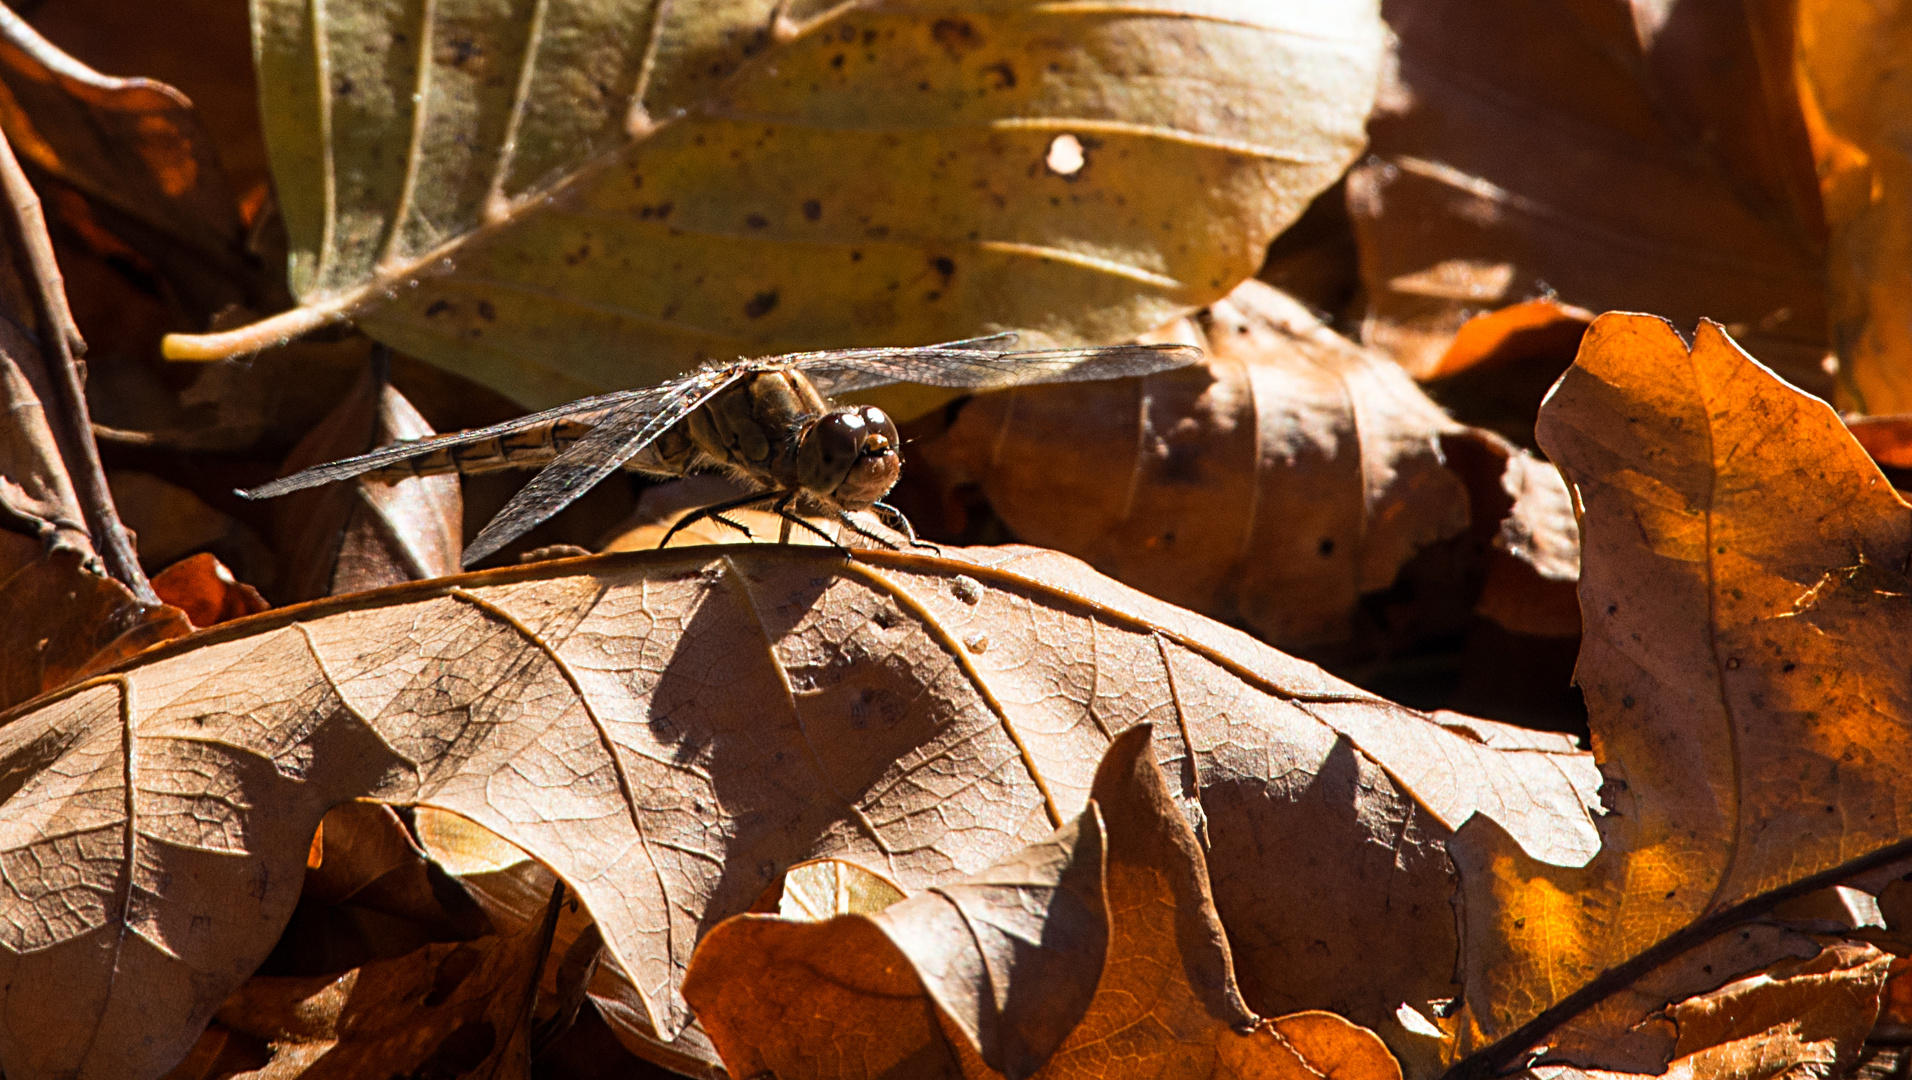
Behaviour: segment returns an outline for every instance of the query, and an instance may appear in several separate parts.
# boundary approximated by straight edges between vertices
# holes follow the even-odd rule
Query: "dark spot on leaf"
[[[1633,708],[1635,704],[1635,698],[1631,695],[1625,695],[1622,699],[1622,705],[1626,708]]]
[[[1618,608],[1616,604],[1609,604],[1607,611],[1607,615],[1612,616],[1617,615]]]
[[[955,265],[952,259],[945,256],[938,256],[930,260],[931,267],[947,282],[953,275],[955,271]]]
[[[774,290],[757,293],[744,307],[745,314],[750,318],[759,318],[775,309],[780,299],[779,292]]]
[[[830,63],[832,68],[841,69],[844,65],[846,61],[846,55],[842,53],[838,53],[832,59]]]
[[[580,245],[576,251],[564,254],[565,262],[569,265],[576,266],[587,258],[590,253],[590,243],[586,241]]]
[[[999,90],[1004,90],[1015,87],[1017,83],[1017,79],[1014,69],[1006,60],[984,68],[984,72],[995,76],[993,88]]]
[[[925,293],[925,300],[929,302],[933,302],[941,298],[942,293],[936,289]]]
[[[859,262],[863,256],[861,251],[852,249],[850,253],[850,258],[852,262]]]
[[[341,76],[337,82],[335,91],[336,95],[342,97],[349,96],[355,91],[355,83],[348,77]]]
[[[744,220],[747,226],[753,229],[760,229],[766,227],[768,223],[767,219],[760,214],[753,213],[746,215]]]
[[[982,42],[974,27],[967,20],[956,18],[942,18],[933,23],[931,33],[934,40],[943,47],[953,61],[959,59],[964,53],[979,48]]]
[[[1328,557],[1332,556],[1336,546],[1334,539],[1330,537],[1324,537],[1319,541],[1318,548],[1318,553],[1323,557]]]
[[[1789,673],[1797,667],[1796,663],[1788,661],[1783,664],[1781,669],[1782,673]]]
[[[425,311],[426,317],[435,317],[451,310],[453,305],[448,301],[443,299],[439,299],[430,304]]]
[[[479,316],[487,322],[495,320],[496,316],[495,308],[488,301],[480,300],[477,306],[477,312]]]
[[[640,219],[653,219],[662,220],[668,217],[674,208],[674,203],[668,201],[655,205],[641,207],[639,211]]]
[[[801,205],[802,212],[805,218],[810,221],[817,221],[821,218],[822,208],[819,200],[810,199],[804,201]]]

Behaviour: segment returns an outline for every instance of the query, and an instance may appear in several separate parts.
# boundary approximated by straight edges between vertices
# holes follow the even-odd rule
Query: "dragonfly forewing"
[[[555,457],[488,522],[464,553],[462,563],[466,568],[486,558],[563,509],[647,447],[672,426],[749,371],[748,365],[734,365],[670,384],[665,403],[631,403],[603,414],[593,427]]]

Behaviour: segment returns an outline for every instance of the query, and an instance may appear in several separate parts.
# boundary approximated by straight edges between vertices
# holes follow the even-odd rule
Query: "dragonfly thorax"
[[[900,474],[899,436],[895,425],[881,409],[871,406],[831,409],[804,428],[800,435],[797,452],[797,481],[804,489],[825,497],[847,510],[864,509],[877,502],[894,486]]]

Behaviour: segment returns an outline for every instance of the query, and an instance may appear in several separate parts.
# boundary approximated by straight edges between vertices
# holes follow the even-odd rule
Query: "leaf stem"
[[[108,574],[126,586],[140,602],[157,606],[161,603],[139,564],[130,536],[119,518],[98,453],[84,391],[84,379],[75,355],[84,353],[85,344],[73,320],[39,200],[6,138],[0,135],[0,187],[9,208],[8,230],[25,256],[32,280],[30,289],[42,355],[56,401],[48,402],[46,412],[89,532]]]

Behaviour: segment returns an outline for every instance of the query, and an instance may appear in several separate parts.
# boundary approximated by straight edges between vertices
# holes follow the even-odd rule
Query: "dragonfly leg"
[[[754,536],[748,527],[723,515],[729,511],[766,501],[777,496],[778,492],[757,492],[746,496],[705,507],[682,517],[668,530],[657,548],[664,548],[679,531],[701,520],[710,519],[739,531],[746,537]]]
[[[906,516],[896,507],[879,501],[871,505],[870,511],[878,520],[903,535],[911,547],[927,549],[941,555],[941,549],[938,545],[920,540]]]
[[[771,510],[783,519],[783,542],[787,542],[791,526],[794,525],[805,529],[821,538],[832,546],[844,551],[848,550],[838,539],[829,535],[795,512],[791,507],[798,494],[797,492],[789,492],[774,505]]]

